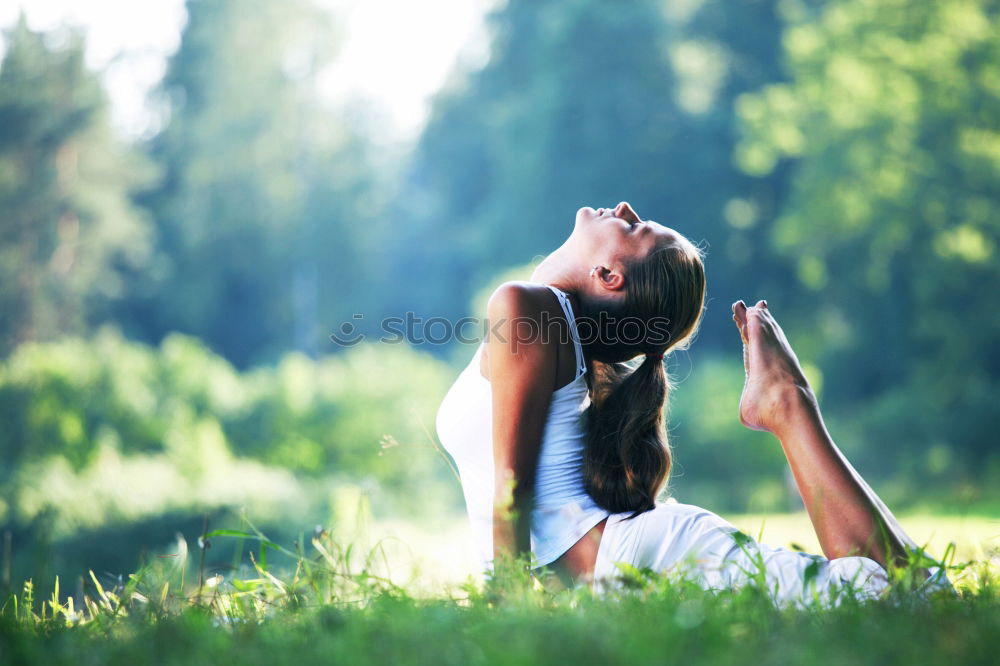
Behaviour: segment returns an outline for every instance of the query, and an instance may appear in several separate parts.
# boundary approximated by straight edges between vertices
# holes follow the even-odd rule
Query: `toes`
[[[748,342],[746,329],[747,325],[747,315],[748,311],[745,304],[741,299],[732,305],[733,315],[733,319],[739,331],[741,338],[744,343]]]
[[[748,325],[750,320],[756,320],[760,325],[767,326],[772,326],[776,324],[773,316],[770,312],[766,300],[759,300],[753,307],[748,309],[747,313]]]
[[[741,300],[740,300],[733,304],[733,311],[734,315],[738,320],[745,321],[746,318],[747,308],[746,304]]]

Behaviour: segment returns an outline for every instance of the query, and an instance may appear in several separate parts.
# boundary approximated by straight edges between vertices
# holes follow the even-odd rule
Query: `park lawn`
[[[543,664],[594,666],[649,664],[879,664],[963,665],[994,664],[1000,651],[1000,602],[995,584],[964,591],[962,596],[920,597],[904,594],[869,603],[846,602],[836,608],[780,609],[752,588],[715,594],[663,579],[610,598],[594,598],[586,589],[551,595],[537,588],[496,585],[455,598],[416,598],[400,590],[375,591],[363,598],[317,600],[294,594],[270,595],[252,611],[233,612],[235,590],[213,593],[210,601],[174,598],[163,605],[155,599],[99,609],[94,619],[68,627],[56,620],[11,613],[9,606],[0,616],[0,662],[6,666],[24,664],[67,665],[88,664],[236,664],[241,666],[314,663],[363,664]]]
[[[627,592],[596,599],[586,587],[554,593],[517,576],[470,583],[474,554],[464,572],[447,558],[448,549],[463,548],[464,515],[433,525],[381,522],[364,526],[369,545],[356,541],[351,548],[368,556],[362,568],[347,567],[346,543],[326,532],[312,541],[314,550],[299,556],[277,544],[271,544],[270,569],[211,579],[199,588],[191,577],[178,583],[178,571],[165,561],[140,572],[123,587],[92,592],[93,597],[72,607],[63,595],[45,604],[26,589],[0,609],[0,664],[241,664],[325,663],[364,664],[550,664],[594,665],[663,663],[692,664],[995,664],[1000,653],[1000,600],[994,544],[996,520],[911,516],[900,520],[916,539],[932,536],[931,547],[954,540],[965,553],[984,552],[959,580],[958,594],[917,595],[898,585],[888,597],[868,603],[847,599],[838,607],[779,608],[753,587],[713,594],[666,577],[638,576]],[[752,534],[775,545],[808,544],[808,518],[797,514],[784,516],[732,516],[730,521]],[[413,576],[415,567],[441,578],[442,586],[433,591],[425,580],[397,580],[406,565]],[[388,579],[371,575],[381,557],[400,569]],[[227,536],[222,529],[213,538],[213,549],[222,547]]]

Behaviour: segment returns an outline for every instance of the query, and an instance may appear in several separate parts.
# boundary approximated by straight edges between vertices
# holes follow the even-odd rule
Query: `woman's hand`
[[[749,308],[741,300],[733,304],[733,317],[743,342],[743,351],[746,379],[739,407],[740,422],[746,427],[778,434],[781,428],[804,409],[817,409],[815,396],[785,335],[763,300]]]

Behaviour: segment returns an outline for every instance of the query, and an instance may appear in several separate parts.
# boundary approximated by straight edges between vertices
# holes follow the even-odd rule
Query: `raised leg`
[[[740,403],[740,420],[748,428],[772,432],[780,442],[825,555],[830,559],[853,555],[869,557],[882,565],[904,566],[908,559],[907,550],[916,548],[887,507],[841,453],[826,428],[815,396],[785,335],[763,301],[749,308],[740,300],[733,307],[733,316],[743,340],[746,381]]]

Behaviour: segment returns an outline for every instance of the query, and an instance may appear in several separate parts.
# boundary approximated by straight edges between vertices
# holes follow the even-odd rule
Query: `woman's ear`
[[[624,277],[620,272],[602,265],[598,265],[592,269],[590,275],[597,285],[600,290],[616,292],[621,291],[624,287],[625,282]]]

